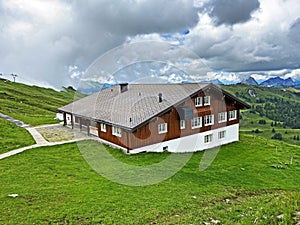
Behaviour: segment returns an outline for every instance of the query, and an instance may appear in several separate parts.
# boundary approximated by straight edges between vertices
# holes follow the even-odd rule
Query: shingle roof
[[[106,123],[115,125],[129,130],[133,129],[152,118],[184,100],[194,94],[211,85],[210,83],[193,83],[189,84],[128,84],[128,90],[122,93],[120,91],[120,85],[116,85],[81,99],[63,107],[59,108],[59,111],[67,112],[93,119],[97,121],[102,121]],[[162,95],[162,102],[159,102],[158,97],[160,92]]]

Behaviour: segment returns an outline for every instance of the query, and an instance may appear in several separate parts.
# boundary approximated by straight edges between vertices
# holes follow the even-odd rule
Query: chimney
[[[120,89],[120,93],[126,92],[128,89],[128,83],[121,83],[120,85],[119,83]]]
[[[158,100],[160,104],[162,101],[162,93],[159,93],[158,96]]]

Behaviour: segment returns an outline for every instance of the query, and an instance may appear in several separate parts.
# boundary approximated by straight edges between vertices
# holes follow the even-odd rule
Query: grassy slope
[[[242,134],[241,142],[223,146],[217,157],[210,167],[203,172],[199,172],[199,162],[204,152],[195,153],[190,161],[176,175],[161,183],[155,185],[143,187],[137,187],[125,186],[112,182],[94,172],[83,159],[76,144],[71,144],[35,149],[3,160],[0,164],[0,223],[11,224],[135,224],[200,224],[211,221],[211,219],[220,220],[222,224],[253,224],[254,220],[258,224],[293,224],[293,213],[300,210],[299,174],[300,170],[300,148],[286,144],[283,142],[269,141],[267,145],[263,140]],[[166,157],[169,153],[157,154],[146,154],[127,156],[116,150],[110,149],[114,157],[129,164],[142,165],[158,162]],[[18,192],[19,197],[11,198],[6,195]],[[283,220],[276,218],[283,213]],[[290,156],[293,156],[293,161],[290,165]],[[92,142],[85,142],[87,146]]]
[[[35,144],[35,141],[27,130],[23,128],[17,126],[13,123],[7,121],[3,119],[0,119],[0,154],[1,154],[8,151],[26,146]]]
[[[240,126],[241,133],[251,134],[253,130],[259,129],[262,132],[258,134],[252,134],[254,135],[269,139],[273,136],[272,129],[274,128],[277,133],[281,133],[284,141],[291,144],[300,145],[300,141],[292,139],[294,136],[300,135],[300,130],[298,129],[283,128],[282,124],[276,127],[272,127],[270,124],[276,122],[266,117],[262,117],[257,113],[250,113],[249,110],[242,112],[242,118]],[[290,88],[286,89],[280,88],[271,88],[255,86],[241,85],[222,85],[222,89],[223,88],[231,93],[231,94],[236,95],[236,92],[242,93],[247,96],[247,99],[244,99],[240,96],[238,97],[252,105],[262,105],[255,101],[260,98],[264,99],[267,98],[272,98],[276,97],[281,99],[298,102],[300,105],[300,98],[298,89]],[[257,97],[251,97],[247,94],[249,89],[253,89]],[[259,124],[259,120],[263,120],[262,119],[266,120],[267,124],[263,125]]]
[[[58,107],[62,106],[74,101],[74,96],[76,92],[69,88],[65,89],[59,92],[49,88],[45,88],[34,86],[29,86],[21,83],[5,82],[0,81],[0,112],[11,116],[15,118],[23,121],[28,124],[32,125],[36,125],[53,123],[57,123],[58,121],[54,119]],[[77,94],[76,96],[82,97],[82,95]]]

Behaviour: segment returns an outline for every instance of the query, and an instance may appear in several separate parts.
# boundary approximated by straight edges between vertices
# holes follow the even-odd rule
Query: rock
[[[276,217],[279,219],[283,219],[284,215],[282,214],[281,214]]]
[[[9,194],[8,197],[14,197],[12,198],[18,197],[18,194]]]
[[[211,222],[211,223],[216,224],[220,224],[220,221],[218,220],[216,220],[212,218],[210,218]]]
[[[297,217],[300,217],[300,211],[297,211],[293,214]]]
[[[198,197],[196,196],[192,196],[193,199],[196,199]]]
[[[258,218],[255,218],[255,221],[254,219],[253,224],[256,224],[258,222]]]

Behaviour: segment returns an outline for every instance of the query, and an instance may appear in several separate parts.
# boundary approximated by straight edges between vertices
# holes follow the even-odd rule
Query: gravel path
[[[16,124],[17,126],[22,127],[29,131],[36,143],[36,144],[9,151],[0,155],[0,160],[27,150],[39,147],[46,146],[51,146],[74,142],[82,140],[92,139],[96,140],[98,138],[91,136],[89,136],[78,131],[65,127],[60,124],[43,125],[36,127],[32,127],[26,124],[22,121],[18,120],[4,114],[0,113],[0,117]]]

